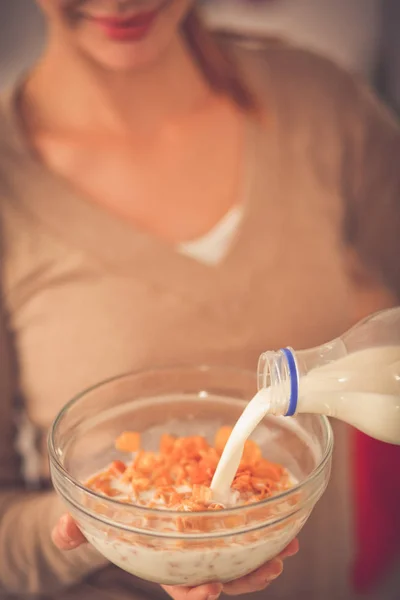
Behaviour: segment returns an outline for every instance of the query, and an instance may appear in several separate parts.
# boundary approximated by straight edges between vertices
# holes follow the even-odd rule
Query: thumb
[[[53,542],[58,549],[66,551],[74,549],[87,542],[86,539],[70,515],[68,514],[62,516],[53,530],[51,536]]]

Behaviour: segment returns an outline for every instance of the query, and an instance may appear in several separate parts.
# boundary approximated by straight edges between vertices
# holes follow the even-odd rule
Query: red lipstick
[[[158,11],[153,11],[151,12],[141,13],[131,17],[96,17],[92,18],[92,21],[97,24],[108,38],[115,41],[128,42],[138,41],[144,38],[150,30],[154,23],[158,15]]]

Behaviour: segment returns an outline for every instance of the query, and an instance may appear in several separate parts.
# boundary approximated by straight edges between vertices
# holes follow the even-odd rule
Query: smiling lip
[[[113,17],[95,17],[90,20],[98,25],[106,36],[110,39],[116,41],[123,41],[127,42],[138,41],[144,38],[150,30],[158,15],[158,11],[151,11],[153,12],[141,13],[129,18]]]

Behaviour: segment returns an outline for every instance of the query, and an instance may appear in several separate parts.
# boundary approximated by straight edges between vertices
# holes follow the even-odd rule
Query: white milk
[[[400,444],[400,346],[384,346],[361,350],[345,356],[333,362],[311,370],[299,380],[299,396],[296,413],[321,414],[337,418],[350,424],[374,438],[394,444]],[[215,500],[221,502],[229,497],[229,491],[240,462],[245,442],[266,414],[282,415],[286,414],[288,398],[277,385],[260,390],[247,406],[235,426],[222,455],[211,485]],[[284,389],[289,387],[283,383]]]
[[[165,547],[162,542],[152,547],[121,541],[112,540],[107,534],[85,528],[84,522],[81,526],[89,542],[111,562],[126,571],[143,579],[161,584],[194,586],[217,581],[228,582],[248,574],[278,555],[297,534],[309,514],[299,510],[297,515],[278,527],[265,528],[265,535],[255,542],[235,541],[235,536],[228,540],[226,545],[219,548],[196,547],[183,549]],[[154,541],[156,533],[149,539]]]
[[[346,356],[334,362],[312,370],[300,380],[299,397],[297,412],[323,414],[346,422],[374,438],[394,444],[400,444],[400,345],[365,349]]]
[[[218,465],[211,484],[211,488],[215,501],[226,504],[229,498],[231,485],[240,463],[246,441],[264,417],[268,414],[270,407],[268,389],[261,389],[249,403],[238,420],[230,436],[219,461]]]

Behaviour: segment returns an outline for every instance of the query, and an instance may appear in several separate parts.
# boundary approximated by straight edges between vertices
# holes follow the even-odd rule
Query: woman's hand
[[[240,579],[224,584],[216,582],[195,587],[169,586],[162,586],[165,591],[175,600],[216,600],[222,592],[232,596],[250,593],[264,589],[283,572],[283,560],[294,555],[298,552],[298,541],[294,539],[281,554],[252,573]],[[55,545],[61,550],[68,551],[76,548],[88,542],[73,520],[69,515],[64,515],[57,524],[52,533],[52,538]]]

